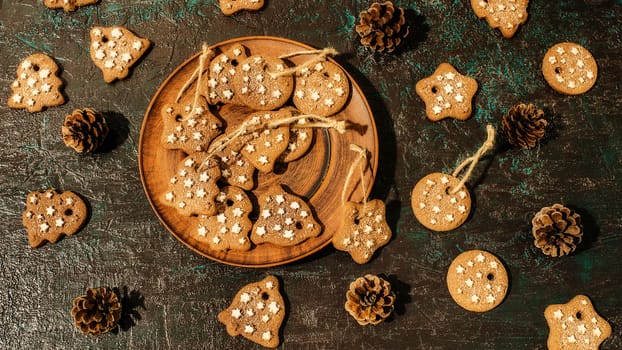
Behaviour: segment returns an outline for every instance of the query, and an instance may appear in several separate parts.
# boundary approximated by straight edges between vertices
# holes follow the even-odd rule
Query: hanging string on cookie
[[[213,142],[208,149],[206,159],[210,159],[217,153],[223,150],[232,143],[242,137],[267,128],[273,129],[285,125],[289,125],[303,121],[304,123],[298,125],[299,127],[312,128],[326,128],[335,129],[338,133],[342,134],[346,132],[348,124],[346,120],[340,120],[314,115],[304,114],[285,118],[263,121],[260,116],[253,116],[243,121],[235,130]]]
[[[203,73],[207,70],[205,66],[206,61],[214,54],[207,43],[203,43],[202,48],[202,52],[199,58],[199,66],[193,73],[186,83],[182,87],[178,93],[175,101],[177,104],[183,95],[196,80],[196,86],[195,93],[193,101],[193,107],[191,111],[194,111],[198,103],[198,100],[200,96],[201,80]]]
[[[362,190],[362,194],[363,198],[362,202],[365,206],[367,202],[367,191],[365,179],[365,171],[368,165],[367,158],[367,149],[355,144],[350,144],[350,150],[358,153],[358,156],[351,165],[345,180],[341,195],[341,202],[344,203],[347,201],[346,194],[349,187],[350,183],[355,175],[356,168],[358,167],[360,176],[360,181]]]
[[[277,77],[292,75],[316,64],[320,62],[325,61],[327,56],[334,56],[338,54],[337,50],[331,47],[318,50],[311,50],[299,51],[279,56],[280,59],[283,59],[301,55],[316,55],[315,57],[299,65],[282,71],[276,72],[269,72],[268,74],[274,79],[279,78]]]
[[[464,160],[453,172],[452,176],[456,177],[468,164],[469,167],[461,180],[454,188],[449,191],[450,194],[454,194],[458,192],[464,185],[471,175],[475,167],[483,155],[494,147],[495,134],[496,130],[493,126],[489,124],[486,128],[487,130],[487,139],[474,155]]]

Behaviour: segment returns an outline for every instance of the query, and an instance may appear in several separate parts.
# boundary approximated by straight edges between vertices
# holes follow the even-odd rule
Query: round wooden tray
[[[259,244],[244,252],[231,250],[226,252],[211,250],[209,246],[196,240],[190,230],[192,222],[198,218],[179,215],[175,209],[164,205],[159,198],[165,192],[178,164],[186,155],[182,151],[164,149],[160,143],[163,122],[160,114],[163,105],[174,102],[180,90],[198,67],[200,51],[178,67],[163,83],[153,97],[145,115],[140,133],[138,162],[141,179],[147,198],[160,221],[177,239],[194,251],[208,258],[224,263],[247,267],[266,267],[284,264],[300,259],[316,252],[330,243],[334,233],[339,229],[341,218],[341,195],[350,166],[359,154],[350,150],[350,144],[356,144],[368,150],[368,166],[364,176],[365,186],[361,185],[360,176],[353,176],[346,193],[350,201],[361,201],[364,188],[369,195],[377,167],[378,138],[374,120],[368,104],[359,87],[344,69],[351,83],[351,95],[344,109],[332,118],[349,122],[350,126],[346,132],[340,135],[336,130],[316,129],[313,147],[301,159],[279,167],[274,173],[257,175],[257,187],[249,194],[255,199],[272,184],[281,183],[293,193],[307,200],[323,228],[322,234],[291,247],[282,247],[269,244]],[[242,44],[248,48],[249,54],[259,54],[276,56],[314,48],[285,38],[254,36],[233,39],[219,43],[211,47],[217,54],[236,44]],[[226,122],[228,130],[245,118],[250,111],[246,108],[227,105],[213,111]],[[297,56],[287,60],[297,65],[309,60],[311,56]],[[196,86],[193,82],[188,91],[193,92]]]

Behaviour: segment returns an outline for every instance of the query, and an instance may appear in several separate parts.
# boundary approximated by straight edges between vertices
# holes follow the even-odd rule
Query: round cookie
[[[568,42],[563,42],[555,45],[548,50],[544,57],[542,65],[542,71],[545,79],[550,86],[558,92],[569,95],[577,95],[587,92],[596,82],[598,70],[596,62],[591,53],[579,44]]]
[[[318,62],[314,67],[302,69],[295,77],[295,84],[293,100],[294,105],[304,114],[309,114],[323,116],[328,116],[333,115],[340,111],[346,103],[349,96],[350,88],[349,80],[341,68],[332,62],[326,61],[322,62]]]
[[[450,293],[455,302],[466,310],[477,312],[485,312],[491,310],[500,304],[504,300],[508,287],[508,277],[506,269],[498,258],[492,254],[481,250],[470,250],[462,253],[454,259],[449,268],[447,275],[447,285]]]
[[[432,173],[421,179],[414,187],[411,196],[411,204],[413,212],[419,222],[427,228],[434,231],[447,231],[455,229],[464,223],[468,217],[471,209],[471,200],[470,195],[467,189],[464,185],[456,192],[452,194],[452,190],[460,183],[460,180],[451,175],[440,173]]]
[[[292,93],[294,86],[293,77],[289,75],[274,77],[270,74],[285,71],[286,66],[285,62],[278,58],[269,56],[253,55],[240,62],[238,73],[233,78],[233,88],[238,94],[239,99],[242,104],[257,110],[274,110],[283,106],[289,99]]]

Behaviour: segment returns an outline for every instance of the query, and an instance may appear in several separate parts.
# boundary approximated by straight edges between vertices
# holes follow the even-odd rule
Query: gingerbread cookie
[[[215,198],[220,192],[217,183],[221,175],[217,160],[211,158],[207,158],[206,154],[201,152],[189,155],[178,164],[176,173],[169,181],[169,186],[167,192],[161,197],[161,201],[164,205],[175,208],[180,214],[185,216],[200,215],[212,215],[216,214]]]
[[[44,108],[63,104],[65,100],[60,90],[63,85],[62,81],[57,75],[59,68],[53,59],[44,54],[38,53],[26,57],[19,65],[16,73],[17,79],[12,82],[11,87],[13,92],[8,101],[8,106],[12,108],[26,108],[30,112],[39,112]]]
[[[298,197],[285,191],[280,185],[275,184],[259,197],[259,217],[253,227],[251,234],[251,239],[254,243],[259,244],[266,242],[281,246],[292,246],[300,243],[309,238],[318,236],[321,232],[321,227],[313,217],[311,210],[305,201]]]
[[[58,9],[63,8],[65,12],[75,11],[79,7],[98,3],[100,0],[45,0],[44,3],[46,7],[54,9]]]
[[[323,116],[329,116],[338,113],[346,103],[349,96],[350,88],[349,79],[340,67],[333,63],[328,61],[319,62],[310,68],[305,68],[295,75],[295,85],[293,99],[294,105],[304,114],[309,114]]]
[[[528,17],[527,8],[529,0],[471,0],[471,6],[478,18],[485,18],[488,24],[494,29],[499,29],[505,38],[509,38],[513,37],[519,26],[525,23]]]
[[[306,121],[303,119],[296,123],[291,125],[289,131],[289,140],[287,148],[283,152],[278,159],[279,162],[286,163],[292,162],[299,159],[306,154],[306,152],[310,149],[313,142],[314,134],[313,128],[308,128],[304,127]]]
[[[102,71],[105,82],[110,83],[117,79],[121,80],[128,76],[130,67],[134,65],[147,50],[150,46],[150,41],[139,37],[127,29],[119,26],[111,27],[96,27],[91,28],[90,35],[91,42],[90,51],[90,55],[92,60],[98,68]]]
[[[464,223],[468,217],[471,209],[471,200],[469,192],[464,185],[456,190],[456,186],[460,184],[460,180],[453,176],[441,173],[431,173],[420,180],[413,189],[411,197],[411,204],[413,212],[420,223],[430,230],[439,231],[447,231],[455,229]]]
[[[234,88],[239,94],[240,100],[242,104],[257,110],[275,110],[283,106],[289,99],[292,93],[294,84],[292,75],[286,75],[275,77],[270,73],[284,72],[286,65],[284,61],[275,57],[257,55],[253,55],[240,62],[239,71],[234,77],[233,84]]]
[[[240,335],[256,343],[265,347],[276,348],[279,344],[279,332],[286,311],[284,301],[279,290],[279,280],[274,276],[269,276],[258,282],[249,284],[243,287],[236,295],[228,308],[218,314],[218,320],[226,326],[227,333],[232,336]]]
[[[550,86],[558,92],[569,95],[577,95],[587,92],[595,84],[598,72],[598,68],[595,60],[591,53],[579,44],[567,42],[563,42],[555,45],[548,50],[544,57],[542,65],[542,71],[545,79]]]
[[[240,152],[227,148],[226,148],[221,151],[216,153],[216,155],[220,161],[219,164],[223,181],[227,183],[241,188],[245,190],[250,190],[254,188],[255,184],[254,174],[255,168]]]
[[[276,162],[284,151],[288,148],[290,135],[290,129],[288,125],[272,128],[268,126],[243,138],[247,140],[244,147],[241,148],[242,155],[251,162],[255,168],[264,173],[268,173],[272,171]],[[291,111],[287,109],[283,109],[275,112],[259,112],[251,115],[249,118],[259,117],[265,123],[272,121],[277,121],[291,116]]]
[[[236,44],[224,52],[213,58],[210,63],[209,76],[207,83],[207,94],[210,104],[224,103],[241,104],[239,97],[233,86],[233,79],[236,75],[240,62],[247,58],[246,49],[243,45]]]
[[[198,104],[193,108],[192,103],[184,104],[175,103],[163,105],[161,113],[163,120],[163,126],[161,140],[163,147],[167,149],[180,149],[189,154],[196,152],[206,151],[212,140],[219,134],[222,123],[218,118],[211,113],[205,99],[200,98]]]
[[[207,243],[212,250],[223,251],[231,249],[245,251],[250,249],[251,245],[248,235],[252,227],[252,223],[248,216],[253,208],[250,200],[243,190],[234,186],[227,186],[222,189],[220,193],[216,198],[216,214],[212,216],[200,216],[196,229],[192,230],[196,233],[197,240]]]
[[[27,197],[26,208],[22,216],[22,223],[26,228],[28,235],[28,239],[31,247],[36,248],[48,242],[56,243],[63,235],[72,235],[80,230],[87,220],[88,212],[85,202],[76,194],[70,191],[59,193],[54,190],[47,190],[43,192],[37,191],[30,192]]]
[[[598,350],[602,342],[611,335],[612,330],[609,322],[600,316],[595,310],[589,298],[583,295],[578,295],[565,304],[557,304],[549,305],[545,310],[544,315],[547,321],[550,330],[547,342],[548,349],[552,350],[573,349],[589,349]]]
[[[388,243],[392,235],[392,233],[386,221],[385,212],[385,206],[383,201],[376,199],[368,202],[362,203],[347,202],[343,204],[343,215],[340,228],[333,237],[332,242],[334,247],[339,250],[348,252],[356,263],[361,264],[367,263],[372,257],[375,251]]]
[[[219,0],[220,8],[224,15],[229,16],[239,11],[246,10],[251,11],[255,11],[261,9],[264,5],[264,0]]]
[[[426,115],[430,120],[435,121],[450,117],[460,120],[464,120],[470,117],[472,110],[472,98],[479,87],[476,80],[463,75],[456,71],[454,67],[447,63],[441,63],[432,75],[417,82],[416,87],[416,92],[426,104]]]
[[[466,310],[477,312],[483,312],[491,310],[497,306],[504,300],[508,287],[508,277],[507,272],[504,266],[498,258],[492,254],[485,251],[477,250],[470,250],[462,253],[454,259],[449,268],[447,275],[447,285],[450,293],[455,302]]]

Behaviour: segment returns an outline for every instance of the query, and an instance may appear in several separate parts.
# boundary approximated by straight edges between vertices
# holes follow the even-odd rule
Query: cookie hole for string
[[[178,114],[175,116],[175,121],[177,122],[181,122],[183,120],[183,116],[182,116]]]
[[[231,64],[233,67],[237,67],[238,65],[239,64],[237,59],[233,59],[231,60]]]
[[[486,277],[489,281],[493,281],[494,279],[494,274],[490,273],[489,274],[488,273]]]
[[[234,201],[230,199],[227,199],[225,202],[226,206],[230,207],[234,205]]]
[[[582,314],[579,310],[577,313],[576,311],[575,317],[579,320],[583,319],[582,318]]]
[[[561,74],[562,72],[562,71],[561,67],[556,67],[555,70],[554,70],[556,74]]]
[[[323,72],[323,76],[328,79],[329,77],[330,79],[330,76],[327,72]]]
[[[296,222],[295,225],[294,225],[297,230],[301,230],[303,227],[302,223],[300,222]]]
[[[35,71],[35,72],[40,70],[40,69],[39,65],[35,64],[32,66],[33,71]]]
[[[439,90],[436,86],[432,86],[431,91],[433,94],[439,93],[438,92]]]
[[[353,221],[355,225],[359,225],[360,223],[360,219],[357,217],[356,216],[353,220]]]
[[[67,209],[62,213],[66,216],[70,216],[73,215],[73,210],[69,208]]]
[[[261,293],[261,299],[264,300],[268,300],[269,298],[269,294],[265,292]]]
[[[104,43],[105,43],[109,41],[109,40],[107,36],[103,36],[101,40],[103,44]]]

